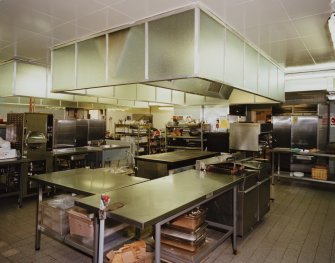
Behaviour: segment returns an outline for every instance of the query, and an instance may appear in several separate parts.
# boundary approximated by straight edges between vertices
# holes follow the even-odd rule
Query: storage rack
[[[115,124],[114,131],[116,135],[120,137],[124,137],[128,136],[132,139],[127,138],[129,139],[127,140],[134,141],[136,147],[135,148],[135,155],[149,154],[150,152],[150,130],[152,126],[151,124]]]
[[[165,141],[166,151],[181,149],[188,149],[205,150],[205,144],[206,140],[205,135],[210,129],[210,124],[194,123],[186,123],[188,124],[169,125],[171,124],[166,125],[165,136]]]

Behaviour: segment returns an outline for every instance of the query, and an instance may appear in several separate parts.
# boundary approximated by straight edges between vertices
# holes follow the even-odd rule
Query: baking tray
[[[197,240],[189,242],[178,238],[174,238],[162,235],[161,238],[161,243],[167,245],[178,248],[195,253],[198,249],[199,248],[205,243],[206,239],[206,235],[200,236]]]
[[[164,236],[172,238],[177,238],[182,239],[186,241],[193,242],[200,238],[202,236],[206,235],[206,232],[208,224],[205,222],[199,227],[194,231],[190,231],[184,228],[177,227],[169,224],[162,227],[161,232],[162,236]]]

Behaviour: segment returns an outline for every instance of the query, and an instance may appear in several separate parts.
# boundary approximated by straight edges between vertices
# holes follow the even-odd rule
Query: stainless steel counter
[[[80,194],[99,194],[117,189],[128,186],[133,184],[140,183],[145,181],[147,179],[130,176],[125,175],[127,174],[117,174],[111,173],[109,169],[105,168],[94,169],[82,168],[55,172],[39,175],[35,175],[31,180],[44,185],[54,186],[61,189],[66,190]]]
[[[135,158],[135,164],[137,168],[136,175],[137,176],[150,179],[154,179],[165,176],[169,174],[174,173],[184,167],[193,168],[197,160],[211,157],[221,154],[217,152],[202,151],[198,150],[181,150],[178,151],[163,153],[149,155],[137,156]]]
[[[206,158],[218,155],[220,154],[218,152],[214,152],[195,150],[181,150],[179,151],[169,152],[156,154],[148,155],[136,156],[135,159],[138,160],[144,160],[154,162],[173,164],[184,161],[197,159]]]
[[[69,155],[78,154],[84,154],[90,152],[98,152],[103,150],[99,147],[85,146],[83,147],[75,147],[58,149],[54,149],[53,152],[53,156],[56,157]]]
[[[57,149],[53,149],[54,164],[55,170],[59,170],[57,168],[57,162],[62,159],[70,161],[78,161],[82,160],[86,163],[81,166],[88,165],[92,168],[100,168],[104,166],[105,162],[110,162],[113,160],[127,159],[127,152],[130,146],[116,145],[112,144],[112,145],[88,146]]]
[[[161,225],[190,210],[221,195],[229,190],[233,189],[234,216],[233,225],[225,229],[229,230],[226,235],[220,235],[223,239],[232,236],[234,254],[236,251],[236,204],[237,186],[243,179],[239,177],[208,172],[205,174],[199,171],[193,170],[189,170],[173,175],[164,177],[154,180],[120,189],[107,193],[110,197],[113,203],[121,202],[124,206],[116,210],[107,213],[107,216],[122,222],[128,223],[140,228],[152,225],[155,225],[155,254],[156,262],[160,262],[160,233]],[[77,205],[94,211],[99,213],[100,196],[95,195],[89,197],[83,198],[76,201]],[[100,238],[101,236],[104,218],[100,216]],[[103,237],[99,242],[99,246],[103,246]],[[99,255],[100,260],[103,255]]]

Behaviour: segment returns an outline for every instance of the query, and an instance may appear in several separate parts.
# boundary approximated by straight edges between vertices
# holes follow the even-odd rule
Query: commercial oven
[[[52,154],[53,148],[53,115],[44,113],[7,113],[6,140],[10,141],[12,148],[18,150],[22,157],[29,159],[28,168],[28,175],[31,176],[38,174],[49,172],[52,172],[53,168]],[[30,181],[28,187],[27,192],[36,187]]]

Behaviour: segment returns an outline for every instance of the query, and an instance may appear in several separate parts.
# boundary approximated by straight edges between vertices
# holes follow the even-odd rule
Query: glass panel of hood
[[[150,86],[149,85],[137,84],[137,100],[144,101],[156,101],[156,87]]]
[[[277,99],[280,101],[285,101],[285,75],[284,71],[283,71],[279,69],[278,70],[278,90]]]
[[[106,84],[106,39],[105,35],[86,40],[78,43],[77,72],[77,88],[85,88],[101,86]]]
[[[76,84],[75,75],[76,77],[75,70],[75,44],[67,46],[53,50],[52,53],[52,91],[72,90],[75,89],[75,82]]]
[[[258,80],[258,91],[257,93],[262,96],[269,96],[269,72],[270,62],[264,57],[260,55],[259,63]]]
[[[156,79],[171,79],[180,76],[188,76],[193,74],[194,68],[194,9],[173,15],[149,22],[149,66],[148,71],[149,75],[149,79],[153,80]]]
[[[45,67],[40,66],[32,64],[24,63],[16,61],[16,80],[15,91],[14,95],[24,96],[41,97],[46,97],[47,89],[47,71]]]
[[[225,71],[224,78],[224,82],[235,87],[242,88],[244,83],[243,77],[244,73],[244,42],[227,29],[226,32],[226,39],[225,62]]]
[[[145,33],[144,24],[136,26],[111,33],[108,35],[109,39],[108,44],[108,71],[109,83],[114,85],[119,84],[125,84],[143,81],[145,77]]]
[[[244,88],[252,92],[257,92],[257,88],[258,66],[258,52],[247,44],[245,44],[245,55],[244,76]]]
[[[225,29],[222,25],[206,14],[201,11],[200,22],[200,27],[199,50],[199,74],[203,77],[210,79],[216,80],[223,81],[224,65],[224,49]]]
[[[273,98],[277,98],[278,96],[278,84],[277,86],[278,80],[277,71],[277,67],[271,63],[269,63],[269,97]]]
[[[14,66],[14,62],[9,62],[0,66],[0,97],[3,96],[3,97],[8,96],[12,96],[13,94],[13,80]]]

